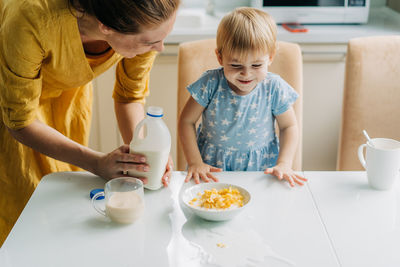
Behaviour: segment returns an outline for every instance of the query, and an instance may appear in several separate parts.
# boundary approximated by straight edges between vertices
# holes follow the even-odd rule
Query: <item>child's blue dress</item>
[[[186,88],[197,102],[205,108],[202,117],[202,123],[198,130],[198,145],[203,161],[209,165],[221,168],[225,171],[262,171],[276,164],[279,151],[279,142],[275,132],[274,125],[275,117],[287,111],[299,96],[291,86],[286,83],[279,75],[269,73],[264,81],[260,82],[253,91],[246,95],[237,95],[229,86],[223,72],[223,68],[207,71],[195,82]]]

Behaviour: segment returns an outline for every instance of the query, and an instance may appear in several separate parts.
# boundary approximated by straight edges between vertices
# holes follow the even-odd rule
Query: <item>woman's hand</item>
[[[295,173],[290,166],[287,165],[282,163],[278,163],[278,164],[270,168],[268,168],[263,172],[266,174],[271,174],[275,176],[280,180],[284,179],[288,182],[289,182],[290,186],[293,187],[295,186],[295,183],[301,186],[307,181],[307,179]]]
[[[111,152],[100,157],[93,172],[98,175],[108,180],[118,177],[129,177],[130,175],[126,174],[126,171],[134,169],[138,171],[142,171],[145,172],[149,170],[149,167],[146,163],[146,157],[142,155],[138,154],[129,154],[129,145],[122,145],[122,146]],[[147,182],[147,178],[137,177],[137,178],[142,180],[145,185]]]
[[[172,175],[173,167],[174,166],[173,161],[170,155],[169,156],[168,161],[166,166],[166,170],[162,178],[162,182],[165,188],[166,187],[167,187],[170,181],[171,175]]]
[[[186,178],[185,177],[185,182],[187,182],[193,177],[196,184],[200,184],[200,177],[204,182],[208,182],[211,180],[210,179],[218,183],[218,179],[210,172],[220,172],[223,170],[222,169],[211,166],[202,162],[202,163],[195,164],[189,165]]]

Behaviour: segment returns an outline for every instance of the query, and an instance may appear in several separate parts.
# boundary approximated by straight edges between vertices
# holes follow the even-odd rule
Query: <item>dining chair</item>
[[[215,39],[202,40],[180,43],[178,53],[178,114],[178,122],[179,116],[190,95],[185,88],[198,79],[202,73],[208,69],[216,68],[220,67],[215,54],[216,43]],[[302,113],[303,103],[302,99],[303,81],[302,56],[299,44],[278,41],[278,48],[277,53],[268,71],[279,74],[286,81],[298,92],[299,96],[298,100],[294,103],[294,109],[299,127],[299,141],[293,164],[293,170],[301,170],[302,158]],[[177,134],[177,170],[185,170],[187,163]]]
[[[360,145],[367,142],[361,130],[365,129],[371,138],[380,137],[390,138],[400,140],[400,36],[376,36],[372,37],[363,37],[351,39],[348,43],[347,52],[343,98],[342,117],[339,139],[337,165],[336,169],[340,171],[353,170],[363,170],[362,166],[359,162],[357,154],[357,150]]]

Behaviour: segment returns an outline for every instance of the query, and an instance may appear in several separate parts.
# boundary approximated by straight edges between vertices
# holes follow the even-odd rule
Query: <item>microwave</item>
[[[316,24],[358,24],[367,23],[369,12],[370,0],[251,0],[251,5],[264,10],[272,16],[278,24],[287,23]]]

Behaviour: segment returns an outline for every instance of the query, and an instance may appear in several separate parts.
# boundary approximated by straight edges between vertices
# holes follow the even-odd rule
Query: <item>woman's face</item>
[[[153,28],[143,30],[143,32],[138,34],[123,34],[112,30],[106,37],[106,40],[113,50],[124,57],[128,58],[132,58],[139,54],[142,54],[151,51],[156,51],[161,52],[164,48],[164,40],[167,36],[172,30],[176,17],[176,11],[173,16],[158,26]]]

